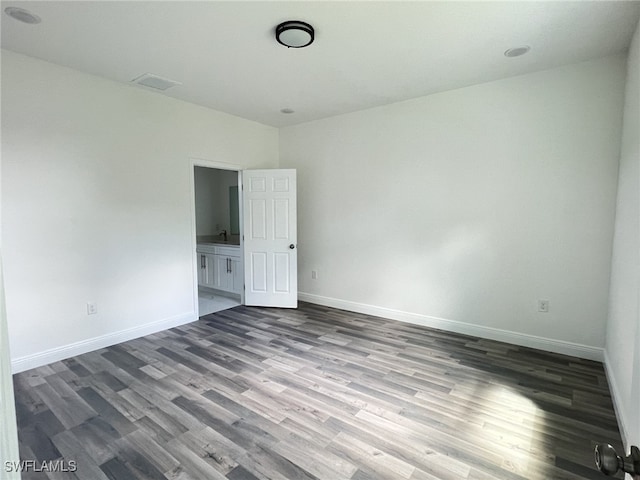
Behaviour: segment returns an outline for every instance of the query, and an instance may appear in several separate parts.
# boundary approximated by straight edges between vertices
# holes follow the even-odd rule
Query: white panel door
[[[243,170],[244,251],[245,305],[297,308],[297,242],[296,203],[296,171],[292,169],[276,169],[272,170]]]

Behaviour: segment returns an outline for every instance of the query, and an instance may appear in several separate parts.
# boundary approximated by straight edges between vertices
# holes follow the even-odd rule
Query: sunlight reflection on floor
[[[476,385],[456,386],[451,395],[457,399],[455,412],[463,421],[458,422],[462,431],[475,437],[474,441],[480,440],[486,442],[488,459],[500,467],[527,478],[544,478],[547,466],[552,466],[554,459],[543,439],[545,423],[545,412],[537,406],[535,402],[511,387],[495,384],[476,383]]]

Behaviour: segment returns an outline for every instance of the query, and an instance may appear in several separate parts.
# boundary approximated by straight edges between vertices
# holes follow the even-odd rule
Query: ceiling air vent
[[[158,90],[164,91],[172,87],[177,86],[182,84],[179,82],[168,79],[149,73],[146,73],[132,80],[132,84],[133,83]]]

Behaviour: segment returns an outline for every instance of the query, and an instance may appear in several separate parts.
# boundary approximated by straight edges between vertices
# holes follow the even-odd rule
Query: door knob
[[[595,460],[596,466],[600,471],[606,475],[614,475],[619,469],[640,479],[640,449],[636,446],[631,446],[631,451],[630,455],[624,458],[618,455],[615,449],[610,444],[598,444],[595,448]]]
[[[291,249],[295,249],[295,245],[294,244],[290,244],[289,247]]]

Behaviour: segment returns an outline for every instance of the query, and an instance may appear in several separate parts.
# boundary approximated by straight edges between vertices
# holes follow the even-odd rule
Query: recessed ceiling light
[[[14,19],[21,22],[28,24],[37,24],[41,22],[41,18],[38,16],[24,9],[17,7],[8,7],[3,11],[8,15]]]
[[[275,32],[276,40],[281,44],[290,48],[302,48],[311,44],[314,40],[314,28],[307,23],[300,21],[287,21],[278,25]]]
[[[504,54],[508,58],[522,56],[530,51],[531,47],[527,45],[526,45],[518,47],[512,48],[511,48],[505,51]]]
[[[286,114],[291,114],[295,112],[293,109],[289,108],[284,108],[280,110],[281,113]]]

